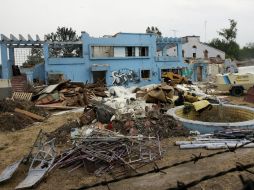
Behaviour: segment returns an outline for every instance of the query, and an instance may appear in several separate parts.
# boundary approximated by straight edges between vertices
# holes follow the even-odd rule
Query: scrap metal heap
[[[106,173],[111,173],[113,177],[124,175],[132,171],[137,172],[136,169],[161,158],[162,154],[160,143],[160,139],[156,137],[145,137],[141,135],[137,136],[125,136],[114,132],[109,130],[92,128],[89,128],[83,131],[83,135],[74,137],[77,141],[73,148],[66,151],[58,157],[57,161],[54,167],[61,168],[68,167],[72,171],[77,169],[81,167],[85,167],[89,172],[93,172],[96,176],[100,176]]]

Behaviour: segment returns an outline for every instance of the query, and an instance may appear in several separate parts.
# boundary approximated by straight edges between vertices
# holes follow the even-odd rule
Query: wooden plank
[[[45,117],[40,116],[36,114],[32,113],[28,111],[23,110],[18,108],[15,108],[14,112],[15,110],[15,112],[23,114],[34,119],[39,120],[37,121],[41,121],[45,120]]]
[[[79,107],[75,107],[67,106],[55,105],[51,105],[47,104],[49,105],[34,105],[37,107],[41,107],[47,109],[59,109],[63,110],[74,109],[81,108]]]

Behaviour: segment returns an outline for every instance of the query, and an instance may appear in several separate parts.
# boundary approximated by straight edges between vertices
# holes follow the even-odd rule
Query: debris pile
[[[174,143],[180,147],[180,149],[189,149],[204,148],[212,150],[215,149],[220,149],[241,148],[239,147],[246,148],[254,148],[254,141],[253,143],[254,135],[254,130],[252,129],[227,129],[220,131],[216,131],[212,134],[197,135],[199,136],[193,138],[193,140],[189,141],[177,141]]]
[[[109,172],[115,176],[120,176],[130,172],[131,171],[137,172],[136,169],[146,164],[154,161],[160,158],[162,154],[160,144],[160,140],[155,137],[146,137],[142,135],[136,136],[126,136],[107,130],[98,129],[94,128],[89,128],[84,130],[82,135],[78,135],[75,137],[77,141],[74,147],[70,150],[68,150],[58,157],[57,161],[54,167],[62,168],[65,167],[69,167],[71,172],[81,167],[85,167],[89,172],[93,172],[96,176],[100,176],[104,174]]]
[[[68,107],[75,107],[84,106],[89,104],[89,100],[97,96],[102,97],[106,97],[106,95],[105,91],[107,90],[103,83],[89,84],[85,84],[81,82],[75,82],[65,81],[54,85],[50,85],[45,88],[36,94],[33,98],[37,106],[42,107],[49,108],[68,109]]]
[[[75,121],[71,121],[66,123],[52,132],[48,134],[47,135],[48,138],[51,139],[55,138],[55,143],[58,144],[67,144],[68,141],[69,143],[71,139],[70,136],[72,129],[79,128],[82,126],[77,120],[73,120]]]
[[[180,136],[188,136],[189,132],[186,128],[185,128],[176,120],[171,116],[162,113],[156,110],[152,111],[150,111],[145,114],[148,116],[141,118],[132,119],[129,117],[125,117],[124,119],[120,120],[113,120],[112,123],[112,129],[126,135],[136,135],[140,134],[148,136],[157,136],[157,134],[160,138],[164,138]]]
[[[22,129],[35,122],[36,121],[41,121],[50,114],[44,110],[45,109],[35,107],[35,106],[32,102],[28,101],[23,101],[3,100],[1,101],[0,102],[0,131],[13,131]]]

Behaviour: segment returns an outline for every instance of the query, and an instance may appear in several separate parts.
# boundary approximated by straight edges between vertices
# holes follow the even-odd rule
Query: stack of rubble
[[[0,101],[0,131],[13,131],[22,129],[35,122],[36,121],[42,121],[50,114],[43,109],[44,108],[37,108],[32,102],[28,101],[23,101],[4,100]]]
[[[99,176],[109,172],[115,176],[119,176],[124,175],[132,171],[136,172],[136,169],[143,165],[154,161],[160,158],[162,154],[160,145],[160,141],[156,137],[132,136],[126,136],[107,130],[98,129],[94,128],[89,128],[84,130],[83,134],[76,136],[77,142],[74,147],[70,150],[65,151],[62,155],[59,156],[58,160],[55,165],[55,166],[60,168],[67,167],[72,171],[77,169],[81,167],[85,167],[89,172],[93,172],[95,175]]]
[[[96,96],[105,97],[106,97],[106,95],[105,91],[107,90],[102,83],[91,84],[87,84],[76,82],[65,81],[54,85],[50,85],[45,88],[39,92],[34,96],[34,100],[36,105],[42,107],[51,108],[68,109],[68,107],[76,107],[88,105],[90,100],[91,99]]]

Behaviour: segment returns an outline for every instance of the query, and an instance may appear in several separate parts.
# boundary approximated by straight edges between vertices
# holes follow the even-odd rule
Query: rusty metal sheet
[[[252,87],[248,89],[247,94],[244,98],[244,101],[251,102],[249,103],[254,103],[254,87]]]
[[[11,178],[14,173],[18,168],[23,159],[19,160],[6,167],[4,171],[1,173],[0,178],[0,183],[6,181]]]

